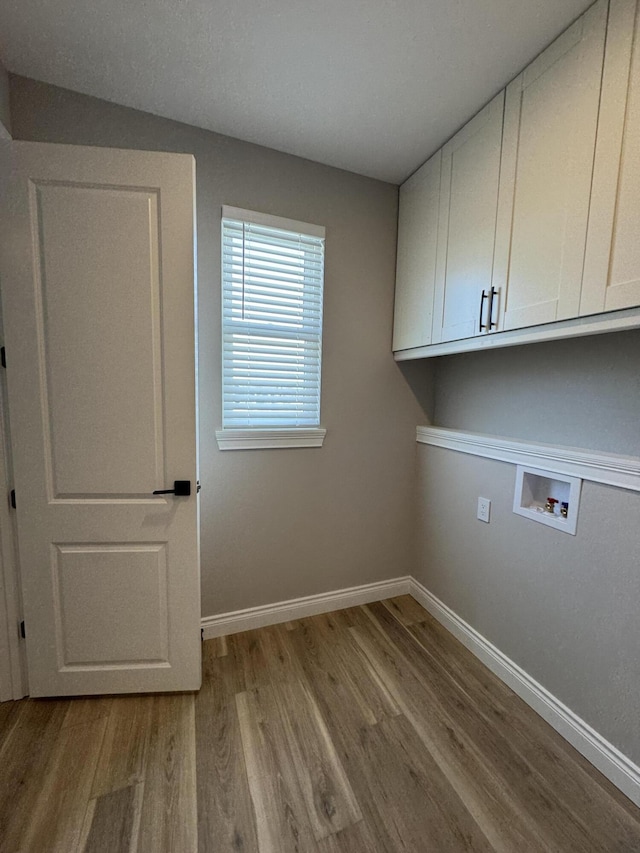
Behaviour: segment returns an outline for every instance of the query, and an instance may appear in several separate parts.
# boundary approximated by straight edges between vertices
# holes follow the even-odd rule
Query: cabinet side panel
[[[580,308],[581,316],[604,312],[610,272],[610,263],[618,190],[618,182],[621,164],[622,144],[626,112],[637,0],[611,0],[609,14],[592,186]]]
[[[605,310],[615,310],[640,305],[640,243],[637,238],[640,231],[640,207],[638,203],[640,196],[640,24],[637,10],[636,16],[623,138],[618,181],[618,191],[610,263],[610,269],[605,298]]]

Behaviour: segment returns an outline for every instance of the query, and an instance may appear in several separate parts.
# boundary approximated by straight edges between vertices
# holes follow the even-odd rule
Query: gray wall
[[[411,573],[415,563],[415,425],[426,420],[410,388],[410,381],[429,399],[428,365],[420,365],[404,373],[394,364],[390,350],[395,258],[397,187],[22,78],[11,77],[11,102],[14,136],[18,139],[194,153],[197,164],[199,303],[200,434],[201,440],[203,614],[208,615]],[[220,205],[228,204],[327,226],[322,422],[328,431],[323,449],[218,451],[213,431],[221,426],[220,379]]]
[[[435,422],[440,426],[630,455],[640,455],[640,329],[555,342],[444,357],[437,360],[435,387]]]
[[[640,493],[584,482],[576,537],[512,514],[516,466],[422,445],[418,451],[419,503],[419,581],[630,758],[640,763],[640,623],[636,614],[640,597]],[[434,423],[441,426],[527,440],[640,456],[640,330],[554,342],[436,359]],[[477,498],[481,495],[492,499],[491,524],[476,521]]]
[[[0,138],[2,135],[2,128],[6,133],[11,134],[10,105],[10,98],[9,75],[0,61],[0,125],[3,125],[0,129]]]
[[[577,532],[575,537],[513,514],[512,509],[516,466],[438,448],[423,446],[417,451],[421,516],[421,565],[416,577],[432,592],[629,757],[640,764],[640,622],[638,618],[640,534],[639,518],[640,494],[587,482],[583,486]],[[481,495],[492,499],[490,525],[476,520],[477,497]]]

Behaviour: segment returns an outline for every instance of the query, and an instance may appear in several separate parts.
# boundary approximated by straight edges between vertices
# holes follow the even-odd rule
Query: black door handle
[[[490,292],[490,297],[488,313],[488,324],[487,329],[490,331],[492,328],[497,327],[497,323],[493,322],[493,307],[494,297],[498,295],[498,291],[492,285]]]
[[[177,496],[191,496],[191,483],[187,480],[175,480],[173,489],[159,490],[154,491],[152,495],[158,495],[173,494]]]
[[[483,288],[480,304],[479,321],[479,330],[481,331],[487,327],[482,323],[483,308],[485,300],[489,297]]]

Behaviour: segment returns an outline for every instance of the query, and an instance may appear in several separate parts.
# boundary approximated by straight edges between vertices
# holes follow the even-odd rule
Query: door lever
[[[158,495],[173,494],[176,496],[191,496],[191,485],[190,481],[180,480],[175,480],[173,489],[159,490],[154,491],[152,495]]]

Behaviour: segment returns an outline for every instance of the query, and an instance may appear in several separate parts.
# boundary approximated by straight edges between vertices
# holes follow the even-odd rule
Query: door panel
[[[394,351],[426,345],[431,342],[434,292],[435,284],[438,214],[440,192],[441,152],[439,151],[400,187],[397,262],[393,346]]]
[[[14,168],[4,220],[11,233],[3,271],[3,304],[7,334],[9,401],[14,450],[18,529],[22,571],[31,696],[197,689],[200,682],[199,575],[194,323],[194,176],[191,156],[21,143],[13,143]],[[175,479],[191,479],[192,497],[152,496],[154,490],[170,487]]]
[[[480,333],[479,315],[481,294],[491,288],[496,223],[504,97],[502,92],[443,147],[442,155],[442,182],[438,236],[438,251],[433,336],[434,342],[470,337]]]
[[[51,498],[81,496],[86,498],[122,494],[149,494],[164,484],[164,456],[162,422],[161,306],[159,273],[158,200],[155,192],[76,185],[41,185],[31,182],[32,206],[37,213],[36,252],[38,258],[39,334],[42,373],[46,376],[46,422],[50,442]]]
[[[600,0],[507,87],[500,189],[500,227],[507,229],[508,236],[500,234],[497,241],[496,269],[506,271],[506,298],[503,302],[502,328],[509,329],[534,325],[578,316],[603,58],[606,21],[606,2]]]
[[[52,551],[55,594],[58,598],[56,636],[59,667],[63,669],[117,663],[121,665],[144,663],[168,667],[167,572],[166,543],[127,543],[103,545],[75,544],[54,544]],[[126,599],[113,597],[112,590],[126,590]]]
[[[638,201],[640,194],[640,4],[635,0],[612,0],[610,9],[600,114],[596,152],[583,287],[580,308],[581,315],[640,306],[640,244],[638,240],[640,229],[640,212]]]

